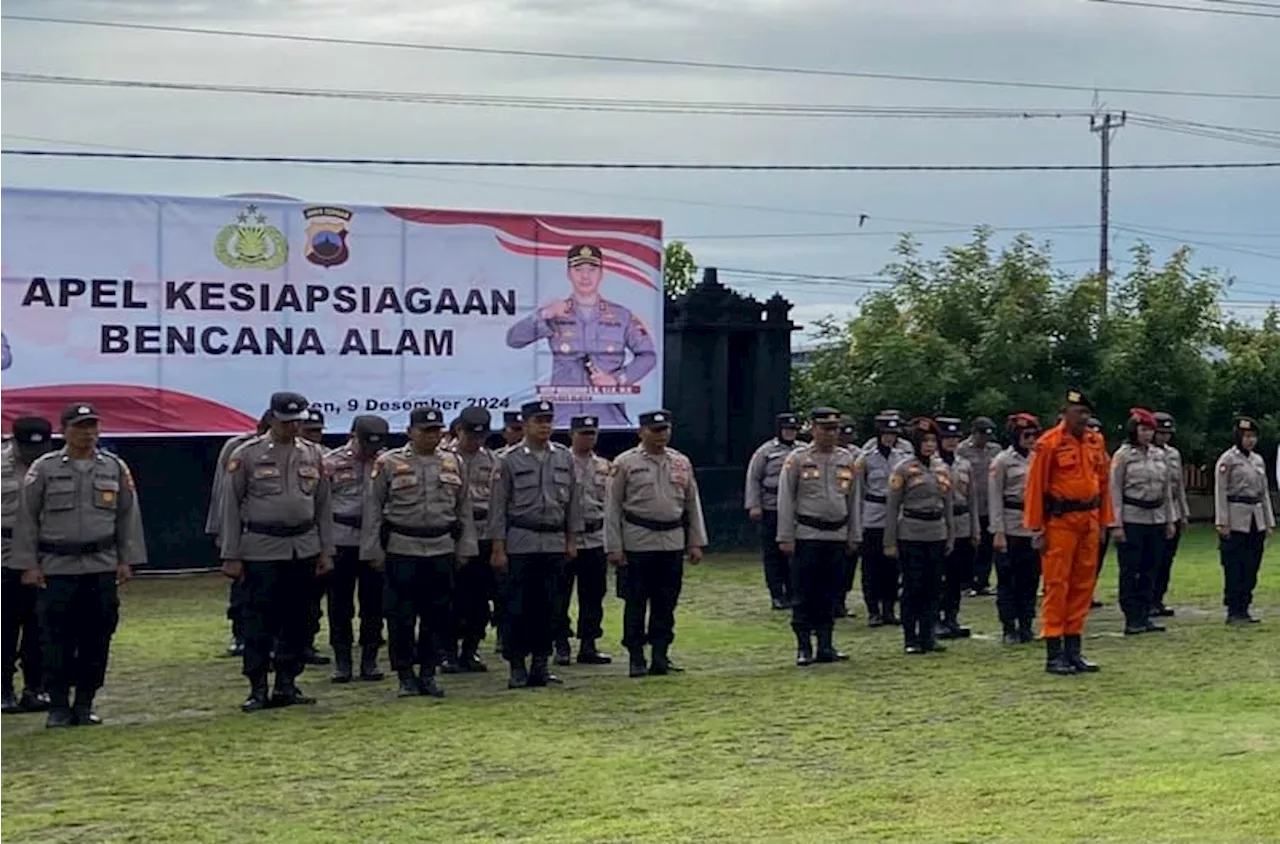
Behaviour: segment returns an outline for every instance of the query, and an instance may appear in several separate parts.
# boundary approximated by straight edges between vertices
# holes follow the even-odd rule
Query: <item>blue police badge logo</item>
[[[311,263],[326,268],[337,266],[346,262],[350,256],[347,241],[348,225],[354,214],[347,209],[330,206],[317,206],[304,209],[302,213],[307,222],[305,258]]]

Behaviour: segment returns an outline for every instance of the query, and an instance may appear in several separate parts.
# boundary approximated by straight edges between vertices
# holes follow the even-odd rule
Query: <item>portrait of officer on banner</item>
[[[599,292],[604,273],[604,256],[600,247],[592,244],[572,245],[567,254],[567,275],[573,291],[570,296],[552,301],[510,327],[507,334],[507,346],[518,350],[546,338],[554,361],[549,385],[539,385],[539,395],[555,403],[556,427],[567,427],[572,416],[595,415],[601,427],[630,427],[624,397],[640,393],[638,383],[655,368],[657,356],[653,339],[645,323],[626,308],[602,297]]]

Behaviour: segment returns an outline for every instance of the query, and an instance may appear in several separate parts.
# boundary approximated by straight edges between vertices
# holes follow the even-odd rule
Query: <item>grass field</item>
[[[3,807],[5,841],[179,842],[516,841],[543,842],[1065,842],[1069,841],[1252,842],[1280,839],[1280,616],[1244,629],[1223,625],[1216,547],[1211,533],[1198,529],[1184,541],[1170,596],[1178,611],[1167,634],[1123,639],[1113,602],[1092,617],[1085,652],[1104,667],[1097,676],[1055,677],[1044,674],[1041,646],[1002,647],[991,598],[966,600],[964,616],[979,635],[941,655],[904,658],[898,629],[868,630],[864,618],[839,623],[837,642],[854,656],[848,663],[797,670],[785,616],[768,610],[757,562],[747,557],[715,556],[688,574],[673,654],[690,670],[681,676],[629,680],[622,659],[605,668],[564,668],[565,687],[508,692],[504,672],[443,679],[448,698],[397,700],[393,682],[331,686],[324,668],[310,669],[300,683],[320,704],[246,716],[237,707],[245,692],[237,661],[223,659],[225,582],[215,576],[136,581],[128,586],[107,686],[99,700],[106,727],[45,732],[41,715],[3,717]],[[1261,616],[1280,607],[1280,555],[1271,546],[1254,608]],[[610,643],[619,639],[620,605],[611,600],[606,612]],[[1115,557],[1104,572],[1103,599],[1114,602]]]

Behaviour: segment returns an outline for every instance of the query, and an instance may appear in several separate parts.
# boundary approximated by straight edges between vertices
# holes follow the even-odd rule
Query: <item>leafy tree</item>
[[[665,244],[663,266],[664,292],[668,298],[675,298],[690,291],[697,283],[697,265],[691,252],[684,242],[677,240]]]

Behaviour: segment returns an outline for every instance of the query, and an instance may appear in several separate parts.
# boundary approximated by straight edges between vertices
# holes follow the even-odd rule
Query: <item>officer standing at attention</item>
[[[299,393],[279,392],[271,396],[272,421],[270,431],[243,444],[229,458],[223,498],[222,570],[230,579],[243,579],[247,595],[243,673],[250,682],[250,694],[241,706],[243,712],[255,712],[268,707],[315,703],[295,685],[304,665],[302,658],[309,634],[312,596],[316,580],[332,571],[334,547],[330,481],[324,470],[322,448],[299,436],[300,425],[307,416],[308,401]],[[268,672],[274,646],[275,686],[268,700]]]
[[[360,620],[359,642],[361,647],[360,680],[376,681],[384,679],[376,661],[382,641],[384,576],[382,570],[371,561],[360,559],[361,534],[364,501],[375,461],[386,446],[390,427],[384,418],[373,415],[361,415],[353,420],[349,442],[325,454],[324,467],[330,479],[335,549],[334,570],[327,580],[328,609],[330,620],[330,643],[334,650],[335,666],[332,682],[349,683],[353,672],[353,621],[357,591],[359,596]]]
[[[1127,440],[1116,451],[1111,460],[1110,478],[1113,530],[1119,565],[1119,602],[1125,617],[1124,634],[1129,635],[1165,631],[1164,627],[1152,621],[1154,577],[1162,558],[1166,541],[1172,538],[1176,529],[1176,513],[1173,497],[1173,484],[1163,450],[1152,444],[1157,422],[1150,410],[1136,408],[1131,410],[1126,424]]]
[[[1110,531],[1102,530],[1098,553],[1097,570],[1095,576],[1095,588],[1100,579],[1101,572],[1110,546],[1111,536]],[[1106,446],[1104,427],[1100,419],[1091,415],[1086,426],[1089,430],[1096,433],[1103,438],[1104,451]],[[1091,599],[1091,609],[1101,608],[1104,604],[1095,597]],[[1106,453],[1110,460],[1110,452]],[[1062,418],[1060,413],[1059,422]]]
[[[973,557],[973,583],[969,595],[973,597],[991,595],[990,576],[993,562],[992,553],[992,533],[989,528],[990,514],[988,508],[987,480],[991,461],[1001,452],[1000,446],[990,440],[996,432],[996,426],[990,418],[980,415],[974,419],[971,425],[971,435],[956,448],[956,453],[967,460],[971,466],[977,499],[980,540]]]
[[[507,411],[503,413],[504,426],[501,432],[502,443],[495,453],[500,453],[504,450],[520,444],[524,438],[524,425],[519,411]]]
[[[328,665],[330,661],[329,657],[319,653],[315,647],[315,640],[320,631],[323,614],[322,605],[327,589],[327,578],[321,578],[313,582],[314,589],[311,597],[310,636],[302,656],[304,663],[310,665]],[[303,438],[319,446],[324,454],[323,437],[325,421],[324,413],[312,407],[301,424],[300,433]]]
[[[796,665],[802,666],[848,659],[835,648],[833,641],[834,611],[843,579],[845,555],[856,536],[852,531],[854,504],[854,456],[846,449],[837,446],[840,412],[823,406],[810,412],[813,444],[793,452],[785,459],[778,486],[777,543],[784,556],[794,560],[792,626],[797,642]],[[815,633],[817,640],[816,657],[812,643]]]
[[[889,475],[884,538],[884,554],[893,559],[900,558],[903,579],[902,620],[905,653],[913,655],[947,650],[937,642],[935,628],[940,602],[944,560],[954,551],[955,533],[952,492],[953,486],[950,470],[938,457],[938,428],[933,420],[919,416],[908,424],[916,454],[898,463]]]
[[[877,416],[877,435],[869,439],[862,445],[861,450],[864,454],[875,449],[881,437],[879,420],[882,418],[887,419],[891,417],[898,419],[900,426],[904,415],[900,409],[884,409]],[[914,455],[914,446],[908,437],[895,437],[891,447],[894,453],[902,457]]]
[[[510,669],[508,688],[539,687],[563,682],[549,671],[557,584],[566,561],[577,557],[577,537],[584,532],[581,502],[571,451],[551,441],[555,410],[552,402],[537,400],[522,405],[521,414],[525,427],[525,440],[502,454],[494,475],[489,514],[489,531],[493,544],[491,562],[496,571],[507,571],[505,623],[502,639]],[[525,660],[532,657],[529,668]]]
[[[50,704],[46,727],[88,726],[102,723],[92,710],[94,698],[105,678],[111,641],[119,620],[118,587],[131,579],[133,567],[148,561],[134,478],[123,459],[97,449],[101,419],[91,403],[72,404],[61,414],[64,447],[35,459],[25,475],[9,566],[22,571],[22,584],[45,590],[39,599],[44,640],[43,659]]]
[[[30,466],[40,457],[52,450],[52,425],[43,417],[25,416],[13,420],[12,437],[0,451],[0,483],[3,492],[2,537],[3,609],[0,621],[3,625],[3,702],[0,708],[4,713],[45,711],[48,707],[48,697],[44,692],[43,660],[38,608],[39,589],[22,583],[22,570],[12,566],[12,540],[20,506],[21,485]],[[16,696],[13,680],[20,655],[24,685],[20,698]]]
[[[1165,599],[1170,580],[1172,565],[1177,553],[1181,535],[1188,527],[1190,511],[1186,493],[1183,463],[1179,450],[1170,443],[1177,428],[1173,415],[1166,412],[1156,412],[1154,416],[1156,421],[1154,445],[1163,450],[1173,488],[1173,505],[1175,521],[1175,534],[1164,543],[1163,550],[1154,578],[1153,596],[1151,615],[1155,617],[1169,617],[1174,615],[1174,611],[1166,606]]]
[[[669,650],[674,638],[674,615],[683,583],[683,564],[686,553],[692,566],[701,562],[707,538],[697,483],[690,460],[669,446],[672,415],[665,409],[640,414],[640,444],[615,458],[606,511],[606,547],[611,565],[627,569],[623,584],[625,605],[623,646],[629,651],[629,676],[662,675],[682,670],[669,660]],[[651,644],[651,660],[646,664],[644,645]]]
[[[399,678],[399,696],[444,696],[435,679],[438,658],[452,650],[457,628],[451,610],[454,569],[460,562],[478,555],[470,489],[463,475],[464,468],[457,455],[439,449],[445,426],[442,410],[432,407],[417,407],[411,412],[407,444],[377,457],[366,493],[361,539],[361,558],[385,565],[387,588],[386,606],[392,666]]]
[[[864,595],[868,593],[868,625],[872,628],[899,623],[893,612],[898,598],[899,574],[896,558],[885,555],[885,519],[889,476],[898,462],[908,456],[898,445],[902,422],[899,416],[882,414],[875,418],[877,437],[866,446],[855,464],[855,537],[861,537],[860,543],[863,566]]]
[[[1261,563],[1265,540],[1273,534],[1276,521],[1266,479],[1265,462],[1257,452],[1258,426],[1252,418],[1239,417],[1233,425],[1233,445],[1218,458],[1214,473],[1215,514],[1214,523],[1220,537],[1220,556],[1224,574],[1224,602],[1227,613],[1227,623],[1232,625],[1255,623],[1259,621],[1249,611]]]
[[[776,436],[762,444],[752,455],[747,468],[744,495],[744,505],[751,520],[759,523],[765,581],[771,598],[771,605],[774,610],[784,610],[792,606],[790,562],[780,551],[777,538],[779,477],[784,460],[800,446],[796,441],[800,422],[793,412],[785,412],[776,415]]]
[[[226,468],[232,453],[249,440],[264,434],[269,430],[272,414],[269,408],[262,415],[255,431],[232,436],[223,445],[218,455],[211,487],[210,503],[206,521],[205,531],[213,540],[216,549],[221,547],[220,533],[222,522],[222,495],[225,489]],[[232,626],[232,636],[224,655],[230,657],[243,657],[244,645],[244,617],[246,600],[243,580],[231,580],[229,588],[228,604],[226,615]]]
[[[846,549],[841,587],[834,612],[836,618],[855,617],[848,607],[848,595],[853,589],[859,555],[856,543],[850,542]],[[856,443],[856,428],[852,418],[846,414],[841,416],[838,432],[837,445],[849,451],[855,462],[861,454],[861,449]],[[864,583],[864,600],[867,599],[866,584]],[[853,539],[860,539],[855,535]]]
[[[996,604],[1003,630],[1002,643],[1008,645],[1033,642],[1037,591],[1040,579],[1040,550],[1042,543],[1040,534],[1022,526],[1025,505],[1025,486],[1032,450],[1040,433],[1039,421],[1033,414],[1019,413],[1008,418],[1010,445],[992,461],[988,486],[989,511],[998,588]]]
[[[953,550],[947,555],[943,569],[943,588],[937,638],[942,639],[968,638],[971,634],[969,628],[960,625],[958,618],[962,597],[972,583],[975,554],[983,540],[984,530],[979,517],[984,509],[978,506],[979,488],[976,468],[957,448],[961,438],[962,421],[953,417],[939,417],[935,420],[940,433],[938,458],[949,467],[952,484],[952,493],[955,540]],[[981,492],[985,496],[985,482]]]
[[[464,672],[486,672],[487,667],[478,654],[479,643],[484,639],[491,618],[490,600],[494,600],[495,610],[500,610],[494,574],[490,564],[492,545],[488,538],[488,519],[493,475],[496,465],[496,456],[483,445],[490,432],[491,417],[489,411],[479,406],[469,406],[459,415],[458,436],[454,451],[461,458],[471,499],[472,515],[478,539],[477,554],[464,560],[455,575],[454,608],[458,624],[458,640],[453,643],[457,669]]]
[[[1081,654],[1081,640],[1095,584],[1099,538],[1113,519],[1107,456],[1102,436],[1086,427],[1094,407],[1081,390],[1067,390],[1063,419],[1038,439],[1026,481],[1023,526],[1032,531],[1043,531],[1043,572],[1042,635],[1046,643],[1046,672],[1059,675],[1098,671],[1098,667]]]
[[[569,617],[569,606],[575,583],[578,591],[578,618],[577,633],[580,643],[577,662],[583,664],[610,664],[612,658],[597,649],[597,640],[603,636],[603,603],[607,588],[607,565],[604,547],[604,523],[606,491],[611,469],[609,461],[593,452],[598,434],[598,419],[593,416],[578,416],[571,419],[572,450],[582,507],[583,531],[577,538],[577,557],[565,565],[563,578],[558,582],[554,640],[557,665],[570,664],[569,636],[573,635]]]

